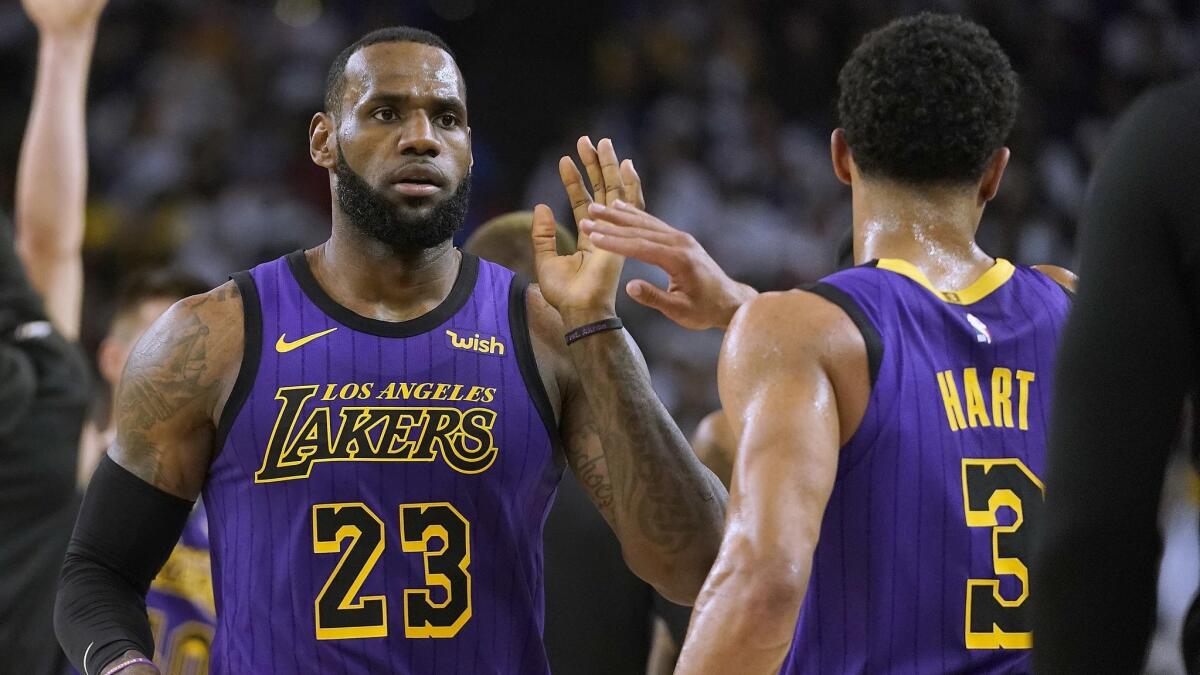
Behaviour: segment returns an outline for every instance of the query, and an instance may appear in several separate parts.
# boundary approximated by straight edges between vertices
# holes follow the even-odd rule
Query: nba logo
[[[990,344],[992,341],[989,329],[983,322],[972,314],[968,313],[966,317],[967,322],[976,330],[976,341],[980,343],[986,343]]]

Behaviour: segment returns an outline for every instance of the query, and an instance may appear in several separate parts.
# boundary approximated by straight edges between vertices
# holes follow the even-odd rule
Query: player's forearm
[[[675,672],[679,675],[718,673],[737,673],[747,675],[769,675],[778,671],[790,647],[804,594],[808,565],[802,571],[792,564],[776,565],[751,561],[729,562],[723,557],[715,564],[697,602],[692,622]]]
[[[140,653],[153,652],[153,641],[145,607],[145,593],[135,588],[121,576],[87,553],[73,550],[66,556],[60,579],[55,614],[55,632],[64,651],[80,672],[103,672],[124,654],[134,651]]]
[[[568,349],[602,443],[612,485],[615,525],[629,566],[671,600],[685,604],[693,603],[719,547],[727,495],[720,483],[695,457],[687,442],[653,390],[645,364],[624,331],[616,330],[590,336],[573,343]],[[580,325],[596,319],[564,316],[568,326]]]
[[[55,303],[52,294],[59,291],[66,280],[52,278],[64,268],[59,262],[69,256],[79,257],[83,238],[87,175],[85,120],[86,87],[95,33],[93,26],[73,30],[44,33],[40,37],[36,82],[29,120],[24,135],[19,162],[15,202],[15,210],[18,248],[31,282],[50,305]],[[60,313],[49,307],[52,318],[61,319]],[[58,326],[70,333],[70,326]]]
[[[129,650],[152,655],[155,646],[146,613],[145,597],[153,579],[176,544],[193,504],[155,488],[107,457],[101,460],[85,496],[62,568],[54,616],[55,632],[66,654],[81,672],[97,673]]]

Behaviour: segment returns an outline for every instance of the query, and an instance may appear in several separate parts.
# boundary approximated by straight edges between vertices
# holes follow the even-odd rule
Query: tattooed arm
[[[235,380],[240,362],[243,337],[241,299],[234,282],[228,282],[210,292],[178,301],[146,332],[131,354],[116,395],[117,438],[108,455],[117,463],[151,485],[176,496],[193,501],[198,497],[213,453],[212,442],[220,412]]]
[[[584,339],[568,347],[563,343],[563,322],[535,287],[530,289],[528,300],[531,330],[542,370],[558,373],[558,399],[561,403],[560,427],[568,462],[579,481],[618,536],[626,562],[633,571],[673,602],[692,604],[719,548],[726,492],[717,479],[703,467],[651,387],[648,371],[635,343],[622,331],[611,331]]]
[[[651,387],[649,374],[638,348],[622,329],[595,334],[567,346],[563,337],[567,330],[615,316],[615,297],[623,262],[621,256],[596,249],[585,234],[579,238],[577,252],[564,257],[557,254],[554,219],[547,206],[535,207],[531,236],[539,288],[528,295],[531,327],[557,358],[562,408],[560,427],[564,432],[568,459],[619,538],[629,568],[673,601],[689,605],[694,601],[719,545],[727,493],[716,479],[699,461]],[[578,225],[585,226],[593,201],[616,205],[624,199],[643,205],[640,181],[631,161],[619,162],[610,139],[603,139],[596,147],[584,136],[576,145],[593,190],[589,195],[578,168],[568,156],[561,159],[558,168]]]
[[[116,398],[117,438],[90,485],[64,562],[55,614],[56,632],[69,658],[82,672],[101,673],[118,662],[154,652],[144,604],[148,585],[170,553],[207,476],[217,421],[239,369],[243,342],[241,299],[232,281],[208,293],[185,299],[173,306],[145,333],[129,358]],[[132,674],[158,672],[152,665],[138,665],[120,672]]]

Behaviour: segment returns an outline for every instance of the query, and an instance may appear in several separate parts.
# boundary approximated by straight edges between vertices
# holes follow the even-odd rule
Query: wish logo
[[[505,346],[498,338],[491,336],[481,336],[479,332],[465,331],[456,331],[448,329],[445,332],[452,348],[489,355],[504,356],[505,352]]]

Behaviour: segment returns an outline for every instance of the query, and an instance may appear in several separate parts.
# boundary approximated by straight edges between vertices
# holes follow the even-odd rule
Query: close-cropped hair
[[[324,98],[325,111],[331,115],[339,112],[345,85],[345,68],[350,58],[361,49],[375,44],[395,42],[410,42],[432,46],[444,51],[457,61],[453,52],[442,38],[428,31],[408,26],[395,26],[375,30],[364,35],[356,41],[342,50],[335,58],[327,74]]]
[[[1018,81],[1007,56],[985,28],[956,15],[923,13],[896,20],[866,35],[839,73],[838,117],[855,162],[864,175],[914,183],[967,183],[979,180],[993,152],[1002,147],[1014,123],[1018,105]]]

